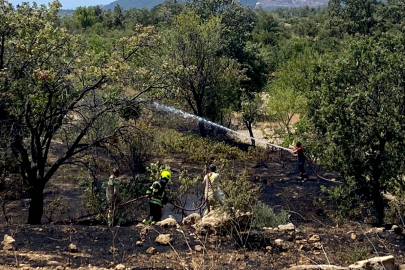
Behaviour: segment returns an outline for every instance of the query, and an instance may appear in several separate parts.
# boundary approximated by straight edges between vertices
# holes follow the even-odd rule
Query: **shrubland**
[[[54,1],[49,7],[24,4],[15,7],[4,0],[0,5],[0,66],[1,176],[3,198],[10,197],[4,179],[20,179],[31,197],[29,223],[40,223],[43,212],[43,190],[54,174],[67,164],[77,164],[87,169],[89,176],[85,184],[87,193],[92,194],[97,173],[107,173],[113,167],[121,167],[129,173],[132,183],[127,187],[129,195],[142,190],[140,175],[145,173],[152,160],[181,155],[201,171],[206,163],[216,162],[225,168],[233,161],[266,160],[266,150],[250,146],[246,152],[230,145],[201,121],[197,124],[189,122],[181,128],[160,114],[142,118],[149,109],[146,104],[153,101],[166,104],[229,127],[243,123],[250,132],[259,120],[272,123],[273,140],[288,146],[299,140],[303,142],[308,158],[337,173],[342,183],[340,187],[327,191],[338,207],[337,216],[346,216],[360,207],[371,204],[374,209],[370,212],[380,224],[385,222],[385,192],[401,198],[403,191],[404,106],[403,101],[403,12],[398,1],[330,1],[328,7],[267,10],[255,10],[232,0],[205,2],[197,0],[184,3],[167,2],[150,10],[124,10],[118,6],[112,11],[94,7],[81,7],[76,9],[73,16],[58,17],[59,3]],[[245,208],[242,202],[246,200],[255,205],[256,189],[248,186],[249,173],[244,167],[237,172],[224,168],[225,181],[241,184],[238,188],[251,190],[254,197],[238,198],[234,189],[225,190],[233,201],[228,203]],[[401,206],[390,204],[387,217],[391,220],[402,220]],[[186,191],[199,175],[183,171],[181,181]],[[49,148],[60,144],[63,153],[56,155]],[[236,112],[242,115],[236,124],[232,116]],[[294,115],[300,120],[296,124],[291,121]],[[99,204],[101,199],[94,197],[95,202]]]

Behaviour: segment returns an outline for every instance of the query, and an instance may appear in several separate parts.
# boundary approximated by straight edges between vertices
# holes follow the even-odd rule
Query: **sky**
[[[79,6],[93,6],[103,4],[101,5],[106,5],[116,0],[58,0],[60,1],[62,5],[62,9],[74,9]],[[8,0],[8,2],[10,2],[15,6],[23,2],[27,2],[28,1],[18,0]],[[35,2],[38,4],[46,4],[52,1],[53,0],[36,0]],[[32,3],[34,1],[29,0],[28,2]]]

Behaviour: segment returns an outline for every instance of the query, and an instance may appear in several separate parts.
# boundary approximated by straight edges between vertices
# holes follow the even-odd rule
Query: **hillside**
[[[297,7],[308,6],[310,7],[327,5],[328,1],[326,0],[264,0],[260,1],[252,0],[243,0],[239,1],[245,6],[260,7],[267,9],[282,7]],[[106,10],[109,9],[113,9],[118,3],[123,9],[136,8],[141,9],[146,7],[150,9],[157,5],[161,4],[165,1],[161,0],[118,0],[102,7]]]
[[[257,2],[256,7],[261,7],[265,9],[269,9],[283,7],[302,7],[307,6],[311,7],[324,6],[328,4],[328,0],[262,0]]]

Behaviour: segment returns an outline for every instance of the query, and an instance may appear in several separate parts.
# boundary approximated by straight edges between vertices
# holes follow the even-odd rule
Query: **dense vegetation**
[[[405,89],[403,61],[405,57],[405,16],[404,1],[349,0],[345,1],[330,0],[328,8],[279,9],[272,11],[256,10],[231,0],[191,0],[184,3],[169,0],[151,9],[124,9],[117,5],[113,11],[95,7],[78,7],[72,16],[57,17],[59,3],[54,2],[48,7],[25,4],[15,7],[5,1],[0,4],[0,65],[1,179],[5,179],[10,172],[19,172],[31,196],[29,223],[39,223],[42,216],[44,186],[64,163],[83,162],[94,148],[117,149],[116,138],[123,137],[134,166],[142,161],[144,142],[141,137],[146,136],[148,127],[135,124],[149,100],[155,100],[227,126],[232,113],[238,112],[250,133],[255,122],[263,119],[280,124],[273,136],[283,139],[285,146],[300,139],[306,147],[308,155],[317,159],[322,165],[339,173],[344,184],[329,192],[338,203],[342,214],[346,214],[365,200],[373,202],[378,223],[384,223],[384,206],[383,193],[388,192],[402,197],[405,150]],[[50,147],[56,142],[63,144],[63,155],[50,159]],[[202,138],[207,136],[206,126],[200,121],[199,131]],[[138,140],[125,135],[140,130]],[[297,114],[301,120],[292,126],[291,119]]]

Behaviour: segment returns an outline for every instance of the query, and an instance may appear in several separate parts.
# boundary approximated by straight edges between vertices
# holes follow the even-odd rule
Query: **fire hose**
[[[205,187],[206,187],[205,192],[204,200],[200,205],[193,209],[188,209],[181,206],[177,205],[174,203],[169,201],[169,203],[176,207],[177,208],[186,211],[195,211],[200,209],[206,204],[208,197],[208,188],[211,186],[212,189],[211,183],[210,183],[208,175],[207,176]]]

